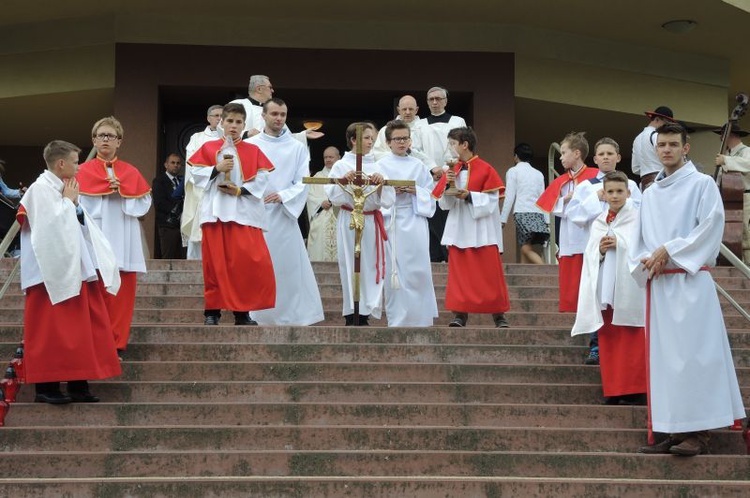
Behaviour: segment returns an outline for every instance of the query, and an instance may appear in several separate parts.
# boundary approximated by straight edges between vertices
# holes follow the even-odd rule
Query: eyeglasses
[[[405,143],[409,141],[410,139],[410,137],[395,137],[390,140],[399,143]]]
[[[427,98],[428,102],[436,102],[444,100],[446,100],[446,97],[429,97]]]
[[[117,139],[121,138],[119,136],[112,134],[107,134],[101,133],[103,134],[98,134],[93,137],[95,138],[102,141],[108,141]]]

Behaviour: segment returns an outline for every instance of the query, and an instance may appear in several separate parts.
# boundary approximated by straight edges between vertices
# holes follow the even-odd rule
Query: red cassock
[[[116,158],[110,161],[106,161],[99,156],[81,164],[76,175],[81,194],[89,196],[103,196],[110,195],[116,192],[123,198],[140,198],[150,193],[151,187],[136,167],[131,164]],[[126,349],[129,338],[137,288],[137,272],[129,272],[120,270],[121,286],[116,296],[102,291],[111,322],[117,349],[122,350]],[[119,188],[113,190],[110,186],[110,180],[107,170],[107,164],[111,165],[115,179],[119,180],[120,184]]]
[[[449,246],[449,267],[445,303],[447,308],[454,312],[477,313],[503,313],[510,310],[510,303],[507,285],[504,274],[502,257],[496,244],[479,247],[460,248],[455,246]],[[505,187],[501,178],[492,166],[475,155],[465,163],[459,162],[453,167],[457,177],[465,165],[467,169],[467,190],[475,192],[486,193],[497,191],[502,197]],[[447,176],[443,175],[431,194],[436,198],[441,197],[446,187]]]
[[[217,221],[202,224],[202,242],[205,309],[225,309],[237,311],[250,311],[275,308],[276,298],[275,277],[271,258],[261,228],[230,222]],[[237,157],[244,182],[252,181],[259,171],[272,171],[274,167],[270,161],[257,146],[241,141],[236,141]],[[188,161],[191,165],[199,167],[213,167],[219,162],[218,158],[225,140],[221,139],[205,143]]]
[[[600,369],[604,397],[622,396],[629,394],[647,393],[646,354],[646,344],[645,331],[643,327],[618,326],[612,324],[613,309],[611,307],[601,311],[604,323],[598,334],[599,341]]]
[[[36,383],[75,380],[93,380],[113,377],[121,374],[121,367],[117,354],[109,317],[100,288],[99,281],[83,282],[80,295],[53,305],[43,284],[34,285],[25,290],[24,329],[24,359],[26,371],[26,383]],[[25,211],[21,205],[17,217],[20,223],[25,223]]]
[[[562,256],[558,258],[559,293],[560,295],[559,312],[576,312],[583,260],[583,254],[576,254],[568,256]],[[563,187],[570,182],[577,184],[596,177],[598,169],[585,166],[575,173],[569,170],[554,180],[545,190],[536,202],[538,207],[547,213],[551,213],[561,194]]]

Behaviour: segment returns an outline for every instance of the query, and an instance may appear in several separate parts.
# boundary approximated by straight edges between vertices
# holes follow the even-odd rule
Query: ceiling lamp
[[[664,23],[661,27],[671,33],[678,34],[683,34],[692,31],[696,27],[698,23],[693,20],[673,20]]]

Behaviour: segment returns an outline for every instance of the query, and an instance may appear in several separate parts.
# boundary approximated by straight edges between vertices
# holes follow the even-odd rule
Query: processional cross
[[[362,139],[363,128],[361,124],[356,126],[356,143],[355,147],[356,159],[356,166],[353,180],[346,177],[338,178],[303,177],[303,184],[335,184],[351,195],[353,199],[349,228],[354,231],[355,238],[354,259],[354,270],[352,283],[354,307],[353,325],[359,325],[360,275],[361,240],[365,222],[364,206],[366,198],[376,192],[378,188],[367,191],[367,187],[371,186],[380,185],[403,187],[415,186],[415,180],[385,180],[379,184],[372,182],[369,175],[362,171],[362,160],[363,156]]]

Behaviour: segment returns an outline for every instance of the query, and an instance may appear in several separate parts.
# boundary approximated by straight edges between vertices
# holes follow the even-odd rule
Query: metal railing
[[[544,256],[546,264],[556,264],[555,255],[557,246],[556,241],[555,216],[550,213],[549,216],[549,223],[550,237],[544,252]],[[553,141],[548,150],[548,185],[552,183],[560,174],[555,169],[555,157],[560,154],[560,145]]]
[[[15,220],[13,224],[0,244],[0,257],[4,257],[13,240],[20,229],[20,224]],[[14,279],[20,267],[20,258],[17,258],[9,274],[0,291],[0,299],[2,299],[7,291],[11,283]]]

